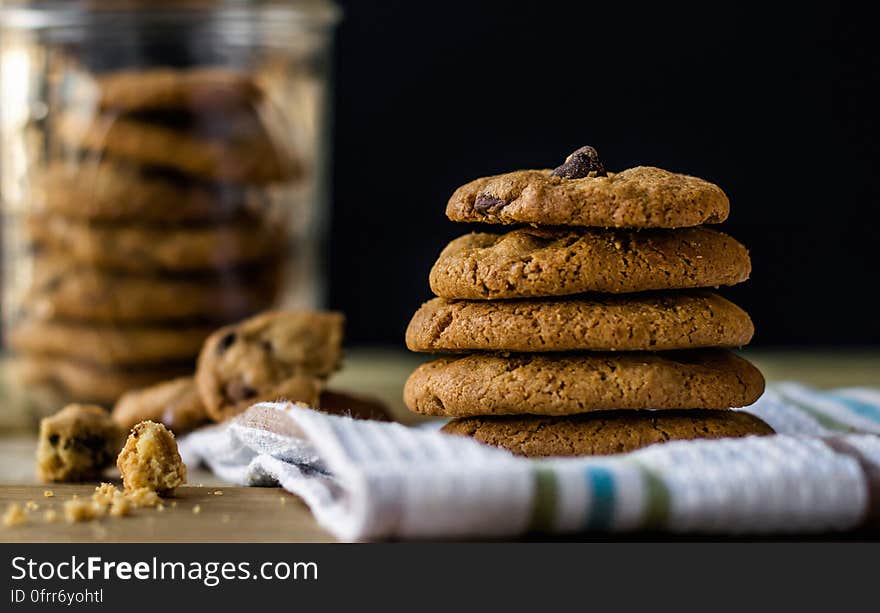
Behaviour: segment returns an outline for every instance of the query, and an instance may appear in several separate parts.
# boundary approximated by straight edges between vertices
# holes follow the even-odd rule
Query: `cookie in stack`
[[[748,414],[729,409],[752,404],[764,390],[764,378],[754,366],[725,348],[746,345],[753,335],[753,323],[742,309],[708,289],[746,281],[752,266],[746,249],[734,239],[704,225],[724,222],[729,212],[729,200],[720,188],[704,180],[651,167],[636,167],[617,173],[607,172],[593,147],[582,147],[555,170],[527,170],[479,179],[457,189],[447,205],[447,216],[454,221],[521,226],[504,234],[472,233],[455,239],[443,250],[429,276],[436,297],[420,307],[409,325],[405,340],[412,351],[452,354],[421,365],[408,379],[403,394],[408,408],[416,413],[454,418],[443,429],[527,456],[608,454],[627,451],[666,440],[739,436],[773,432],[765,423]]]
[[[205,338],[220,325],[239,320],[274,304],[287,247],[286,222],[272,196],[274,187],[299,180],[303,169],[264,120],[267,102],[259,86],[247,74],[220,68],[128,70],[100,75],[78,89],[67,109],[50,117],[48,159],[37,177],[34,202],[23,223],[31,252],[27,287],[21,292],[20,311],[8,335],[24,382],[51,386],[62,400],[111,404],[122,392],[190,372]]]

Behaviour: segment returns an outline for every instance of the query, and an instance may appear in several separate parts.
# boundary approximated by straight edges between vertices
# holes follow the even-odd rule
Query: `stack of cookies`
[[[207,336],[219,326],[264,310],[275,301],[288,248],[286,213],[277,204],[279,188],[292,185],[302,176],[302,168],[287,145],[288,135],[271,125],[268,101],[249,75],[226,69],[150,69],[103,74],[77,85],[62,112],[50,114],[47,159],[34,178],[35,190],[32,206],[24,220],[29,265],[17,271],[24,280],[17,285],[18,314],[10,327],[9,340],[18,357],[19,372],[26,383],[47,385],[56,390],[60,402],[78,401],[110,404],[125,391],[193,371],[196,356]]]
[[[527,170],[479,179],[459,188],[448,203],[447,216],[454,221],[521,226],[504,234],[470,233],[452,241],[442,252],[429,277],[435,298],[421,306],[407,329],[407,345],[413,351],[453,354],[421,365],[408,379],[404,392],[405,404],[416,413],[454,418],[443,429],[528,456],[609,454],[674,439],[711,438],[771,433],[771,429],[757,418],[729,408],[749,405],[763,393],[764,379],[754,366],[725,348],[748,344],[753,334],[753,325],[745,311],[708,289],[746,281],[752,268],[746,248],[729,236],[704,226],[726,220],[730,202],[720,188],[703,180],[651,167],[636,167],[617,173],[607,172],[593,147],[583,147],[572,154],[555,170]]]

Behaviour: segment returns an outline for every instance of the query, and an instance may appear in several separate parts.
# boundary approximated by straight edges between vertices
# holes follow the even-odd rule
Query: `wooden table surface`
[[[297,542],[332,541],[332,537],[317,525],[307,508],[295,497],[277,488],[247,488],[227,486],[205,470],[190,467],[188,482],[164,510],[139,509],[130,517],[72,524],[64,522],[44,523],[42,512],[50,507],[60,511],[64,501],[76,494],[82,498],[90,496],[95,484],[74,485],[58,484],[48,486],[35,483],[33,458],[36,441],[33,432],[33,420],[15,412],[12,400],[4,398],[0,416],[0,513],[12,502],[24,505],[31,500],[40,507],[29,514],[30,521],[24,525],[0,528],[0,542]],[[769,381],[796,380],[820,387],[863,385],[880,387],[880,350],[752,351],[744,354],[759,366]],[[419,420],[406,411],[400,398],[403,381],[415,365],[423,361],[422,357],[395,351],[360,350],[352,352],[343,371],[332,379],[333,387],[375,396],[386,400],[397,418],[407,423]],[[44,498],[43,491],[52,490],[56,496]],[[198,515],[192,511],[197,504],[200,509]]]

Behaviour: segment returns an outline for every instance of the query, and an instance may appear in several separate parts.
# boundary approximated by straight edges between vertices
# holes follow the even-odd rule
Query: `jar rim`
[[[248,21],[277,25],[281,22],[311,27],[334,27],[342,17],[342,11],[333,0],[291,0],[284,2],[277,0],[185,0],[162,6],[142,0],[125,0],[97,2],[81,2],[58,0],[8,0],[0,6],[0,27],[5,29],[33,31],[59,28],[78,27],[112,23],[116,20],[138,18],[145,24],[173,25],[187,19],[205,19],[208,12],[211,19],[225,22]]]

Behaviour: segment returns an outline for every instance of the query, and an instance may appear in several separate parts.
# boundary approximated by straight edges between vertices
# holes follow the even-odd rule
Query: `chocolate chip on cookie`
[[[62,482],[96,479],[111,462],[122,446],[123,432],[100,406],[93,405],[71,404],[55,414],[42,420],[40,426],[40,438],[37,450],[37,472],[40,480]]]
[[[597,150],[590,146],[585,146],[578,149],[568,156],[563,164],[552,171],[551,175],[567,179],[577,179],[589,176],[607,176],[607,171],[604,165],[600,159]]]
[[[492,212],[496,212],[507,204],[506,200],[487,194],[479,194],[474,201],[474,210],[481,213]]]
[[[199,359],[196,380],[201,398],[210,417],[216,421],[224,421],[257,402],[283,399],[303,402],[316,406],[325,378],[337,369],[342,355],[343,317],[340,313],[320,312],[275,311],[265,313],[235,325],[222,328],[209,337],[202,349]]]

